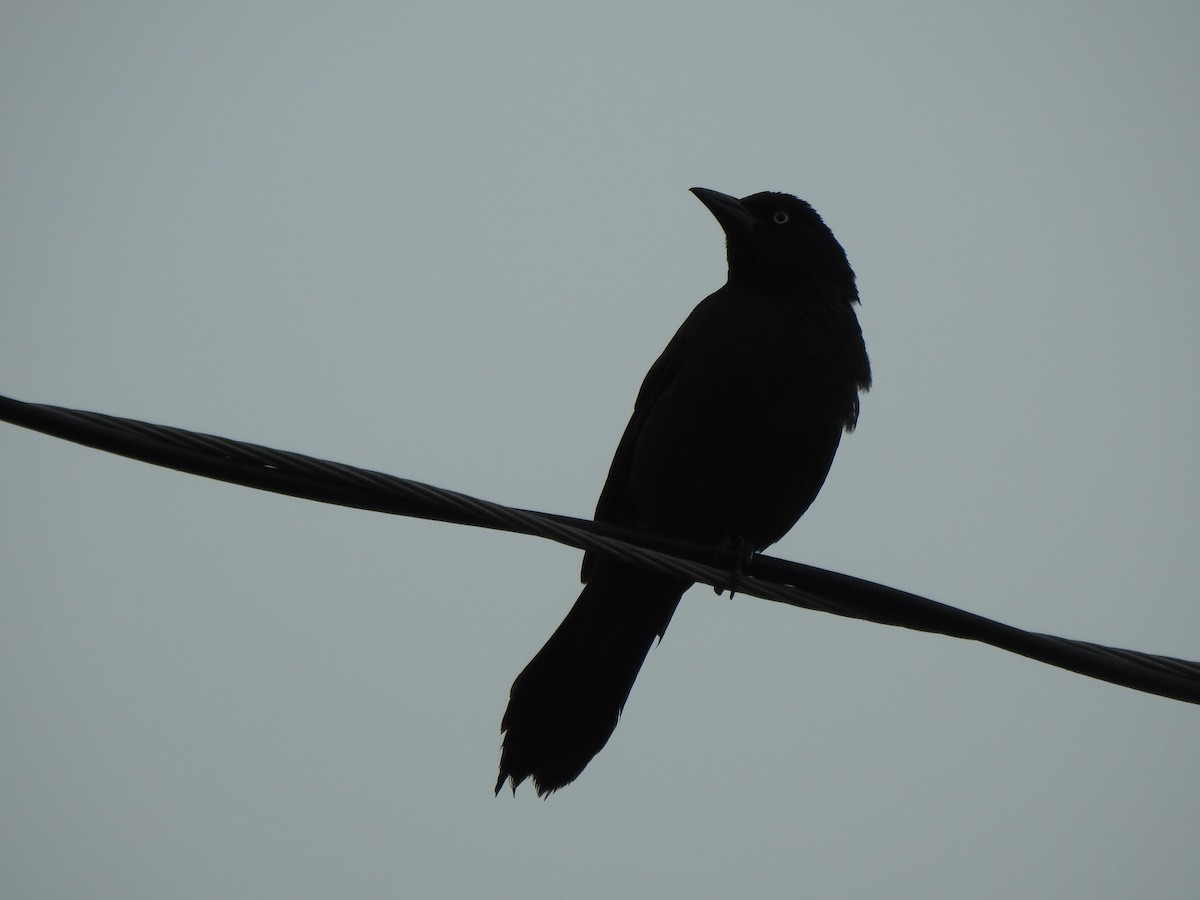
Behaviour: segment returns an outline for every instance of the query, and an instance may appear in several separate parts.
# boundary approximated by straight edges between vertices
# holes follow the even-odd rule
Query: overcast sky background
[[[1197,344],[1200,340],[1200,6],[1194,3],[642,3],[3,3],[0,7],[0,394],[205,431],[386,471],[521,506],[589,516],[642,376],[692,306],[724,281],[722,233],[687,188],[793,192],[813,202],[848,250],[877,381],[818,501],[774,553],[902,587],[1031,630],[1200,660]],[[508,686],[576,598],[578,553],[537,540],[324,506],[185,476],[0,424],[0,896],[15,898],[511,897],[1194,898],[1200,879],[1200,715],[1195,707],[1115,687],[978,645],[693,590],[645,668],[614,738],[575,784],[542,802],[529,788],[492,797]]]

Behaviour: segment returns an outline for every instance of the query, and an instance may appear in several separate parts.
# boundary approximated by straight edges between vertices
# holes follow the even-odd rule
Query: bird
[[[782,538],[811,505],[826,479],[843,433],[856,428],[861,396],[871,385],[871,367],[854,307],[859,301],[854,272],[840,243],[810,203],[783,192],[761,192],[740,199],[705,188],[690,189],[724,230],[728,268],[727,282],[695,307],[645,376],[595,509],[595,520],[712,546],[758,552]],[[635,680],[655,639],[661,640],[690,580],[642,569],[604,554],[587,552],[582,567],[583,590],[561,624],[514,681],[501,725],[503,735],[496,795],[508,780],[514,792],[527,777],[542,798],[575,780],[613,734]]]

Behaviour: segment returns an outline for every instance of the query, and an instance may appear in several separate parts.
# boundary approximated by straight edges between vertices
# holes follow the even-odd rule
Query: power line
[[[534,535],[578,548],[612,554],[643,567],[794,606],[879,623],[977,641],[1080,674],[1185,702],[1200,703],[1200,663],[1025,631],[920,596],[836,572],[765,556],[755,556],[735,572],[718,564],[713,548],[651,535],[603,523],[509,507],[407,479],[221,437],[97,413],[0,398],[0,420],[94,448],[165,467],[249,487],[342,506]]]

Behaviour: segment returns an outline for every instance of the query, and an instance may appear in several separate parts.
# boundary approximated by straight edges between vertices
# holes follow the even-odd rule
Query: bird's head
[[[740,199],[706,188],[691,188],[692,192],[712,213],[726,234],[730,283],[774,291],[788,291],[816,279],[838,282],[855,291],[855,277],[843,249],[817,212],[805,201],[785,193],[761,192]]]

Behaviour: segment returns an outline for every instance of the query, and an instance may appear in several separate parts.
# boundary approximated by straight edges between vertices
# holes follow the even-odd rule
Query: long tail
[[[642,570],[602,557],[572,609],[548,641],[514,681],[502,725],[504,736],[496,793],[511,778],[513,790],[528,777],[543,796],[573,781],[611,736],[635,680],[655,637],[662,636],[689,582]]]

